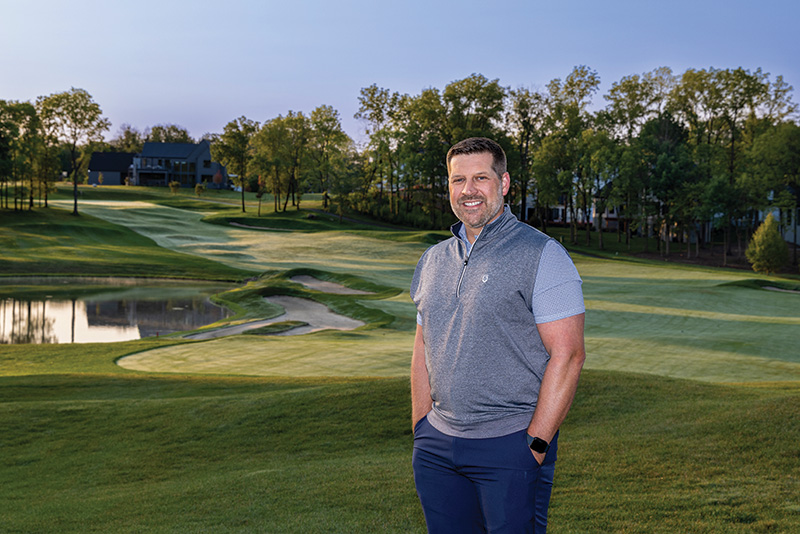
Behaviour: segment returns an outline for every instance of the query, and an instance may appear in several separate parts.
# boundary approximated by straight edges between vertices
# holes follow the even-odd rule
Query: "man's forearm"
[[[573,401],[585,359],[585,351],[583,337],[584,315],[577,316],[539,326],[540,335],[551,357],[542,380],[535,412],[528,430],[529,434],[550,442],[566,417]]]
[[[430,411],[432,403],[428,373],[425,361],[425,350],[421,327],[418,324],[416,332],[411,364],[411,389],[412,411],[412,428]]]
[[[550,442],[566,417],[573,401],[585,357],[584,353],[576,353],[571,355],[553,360],[549,363],[541,385],[536,409],[529,428],[529,434],[543,439]]]

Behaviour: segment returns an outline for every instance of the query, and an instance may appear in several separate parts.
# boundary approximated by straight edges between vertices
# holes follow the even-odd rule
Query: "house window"
[[[204,160],[203,163],[203,167],[206,168],[210,168],[211,166],[211,161],[209,160]]]

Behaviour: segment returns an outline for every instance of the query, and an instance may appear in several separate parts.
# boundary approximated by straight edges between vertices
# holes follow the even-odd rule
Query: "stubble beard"
[[[455,214],[460,221],[467,226],[473,229],[480,229],[495,218],[501,212],[504,205],[502,191],[502,185],[498,189],[497,202],[491,203],[482,195],[460,198],[455,204],[451,202],[451,206]],[[482,201],[484,210],[475,214],[463,208],[463,203],[476,200]]]

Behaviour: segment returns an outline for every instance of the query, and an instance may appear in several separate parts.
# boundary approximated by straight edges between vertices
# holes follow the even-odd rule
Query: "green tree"
[[[480,74],[473,74],[466,78],[452,82],[445,87],[442,96],[446,111],[447,121],[451,144],[468,137],[490,137],[501,143],[504,133],[500,129],[506,95],[506,89],[500,85],[498,79],[490,80]]]
[[[759,190],[765,201],[761,207],[766,209],[770,197],[775,200],[783,198],[786,204],[782,212],[782,220],[794,227],[795,244],[793,255],[793,264],[797,266],[798,211],[800,210],[800,126],[792,122],[782,122],[755,139],[750,151],[749,158],[751,162],[749,188]]]
[[[301,112],[289,111],[285,120],[287,136],[283,145],[284,160],[287,164],[288,176],[288,188],[283,207],[285,213],[291,195],[292,205],[299,209],[303,191],[302,184],[306,176],[308,163],[308,146],[310,135],[310,126],[309,119]]]
[[[342,128],[340,115],[332,106],[322,105],[311,112],[310,119],[309,155],[310,169],[323,195],[323,209],[328,209],[330,184],[343,172],[345,158],[353,142]]]
[[[716,204],[707,211],[713,214],[715,223],[723,230],[724,248],[723,265],[732,248],[732,232],[735,228],[739,254],[743,247],[742,222],[750,209],[749,193],[739,178],[746,170],[746,154],[755,137],[754,128],[763,129],[773,118],[782,116],[794,109],[781,78],[772,84],[760,68],[753,72],[743,69],[717,69],[699,70],[689,69],[682,76],[671,97],[671,105],[676,117],[687,126],[694,159],[702,179],[709,191],[707,197]]]
[[[449,138],[446,132],[446,119],[444,105],[440,91],[434,88],[429,88],[422,91],[419,95],[412,97],[405,95],[401,99],[398,112],[398,157],[403,169],[402,178],[405,191],[405,222],[415,226],[438,228],[446,224],[443,216],[445,211],[447,174],[445,161],[446,153],[449,148]]]
[[[577,66],[564,80],[554,79],[547,86],[548,91],[549,111],[546,120],[547,135],[535,153],[535,172],[539,185],[539,193],[545,203],[552,204],[563,198],[570,221],[570,240],[576,243],[577,221],[576,189],[586,178],[583,172],[582,162],[585,145],[583,141],[584,131],[593,127],[594,118],[587,110],[593,94],[598,90],[600,79],[597,72],[585,66]]]
[[[288,133],[284,117],[280,116],[265,122],[258,132],[253,136],[254,156],[253,165],[254,171],[260,176],[260,182],[265,190],[273,195],[275,213],[279,211],[279,199],[283,190],[286,164],[283,146]]]
[[[362,88],[359,98],[359,109],[354,116],[366,123],[366,132],[369,137],[367,152],[369,153],[365,161],[369,164],[365,175],[378,183],[378,206],[376,215],[380,216],[380,206],[384,200],[384,184],[388,185],[389,214],[395,213],[396,208],[394,190],[397,161],[395,157],[395,152],[397,148],[397,133],[396,123],[401,98],[399,94],[373,84],[366,88]]]
[[[694,177],[694,166],[688,144],[688,134],[681,124],[676,121],[668,111],[658,117],[646,122],[638,139],[648,174],[647,181],[651,197],[657,204],[657,209],[654,213],[659,222],[661,242],[665,243],[661,253],[668,254],[672,235],[676,222],[686,227],[690,223],[694,214],[686,192]]]
[[[254,149],[252,143],[252,139],[259,129],[259,124],[243,116],[228,123],[225,127],[223,133],[216,138],[211,146],[213,158],[226,166],[231,174],[237,175],[233,182],[241,188],[241,197],[242,213],[246,212],[245,199],[245,192],[249,171],[253,157]]]
[[[648,235],[646,206],[648,185],[647,180],[649,171],[643,150],[639,143],[634,141],[630,144],[622,143],[619,148],[619,168],[618,173],[614,180],[614,205],[617,209],[622,227],[617,230],[624,231],[625,241],[629,251],[631,248],[633,231],[638,229],[645,238],[645,252],[647,251]],[[619,238],[621,242],[621,234],[617,234]]]
[[[38,184],[36,180],[36,160],[41,141],[41,131],[37,113],[33,105],[28,102],[6,102],[0,101],[0,123],[5,123],[6,127],[0,126],[5,133],[0,133],[7,141],[1,141],[5,146],[5,164],[0,164],[4,168],[6,208],[8,204],[8,189],[9,183],[14,185],[14,209],[23,209],[27,197],[28,208],[33,210],[35,194],[38,188]]]
[[[88,163],[92,144],[102,142],[102,133],[110,128],[110,122],[102,116],[101,106],[95,102],[87,91],[73,87],[68,91],[52,94],[46,97],[38,97],[37,104],[40,119],[48,131],[52,131],[54,136],[65,143],[69,152],[70,162],[70,173],[72,177],[74,202],[73,215],[78,215],[78,183],[81,172]]]
[[[746,250],[746,256],[754,271],[767,274],[775,273],[788,263],[788,248],[780,233],[777,222],[771,212],[754,234]]]
[[[520,207],[519,218],[524,221],[528,219],[527,197],[533,177],[532,172],[532,161],[536,148],[540,143],[545,134],[545,122],[547,111],[547,95],[542,92],[532,91],[526,88],[508,89],[505,122],[505,127],[513,149],[509,163],[512,179],[512,188],[516,191]],[[540,219],[545,215],[540,213]]]
[[[609,102],[604,111],[608,116],[609,122],[617,138],[625,140],[627,144],[631,143],[633,138],[637,136],[646,121],[660,114],[665,108],[669,94],[677,82],[676,78],[669,67],[661,67],[640,76],[636,74],[624,77],[619,81],[612,84],[611,88],[604,98]]]
[[[591,208],[594,208],[594,226],[597,232],[599,249],[604,249],[603,236],[604,225],[603,218],[613,192],[614,185],[613,178],[618,175],[618,155],[617,144],[610,136],[608,132],[597,128],[585,129],[581,137],[580,144],[579,175],[582,179],[576,183],[579,200],[579,204],[584,208],[584,219],[586,223],[586,245],[590,246],[590,233],[593,226],[589,224]]]
[[[624,76],[620,81],[613,83],[610,90],[604,97],[608,103],[605,109],[598,112],[598,118],[613,134],[615,138],[620,144],[620,162],[619,171],[614,180],[613,194],[609,196],[609,201],[618,211],[618,238],[621,242],[623,229],[626,242],[630,248],[633,227],[637,226],[634,221],[639,218],[639,227],[644,229],[646,237],[646,202],[643,187],[646,180],[636,140],[646,122],[662,113],[666,109],[669,95],[678,81],[669,67],[660,67],[652,71],[639,75]]]
[[[109,143],[115,151],[131,153],[141,153],[143,148],[144,138],[141,132],[140,132],[129,124],[125,123],[120,128],[115,138],[112,139]]]
[[[279,116],[264,123],[263,127],[253,136],[254,151],[253,168],[259,175],[266,190],[274,194],[275,211],[286,211],[290,197],[293,205],[300,209],[300,202],[309,165],[308,154],[308,145],[310,133],[309,119],[301,112],[290,111],[286,116]],[[280,205],[280,196],[285,193],[282,209]]]
[[[188,130],[180,126],[172,124],[161,124],[146,128],[143,135],[146,142],[167,143],[195,143],[194,139],[189,135]]]
[[[9,186],[11,179],[13,164],[13,144],[19,134],[19,130],[12,116],[10,104],[4,100],[0,100],[0,208],[9,206],[8,200]]]

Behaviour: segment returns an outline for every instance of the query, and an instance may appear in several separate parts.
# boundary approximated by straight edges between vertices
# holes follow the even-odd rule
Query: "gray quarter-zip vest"
[[[427,419],[438,430],[453,437],[484,438],[501,436],[527,428],[535,409],[542,378],[549,359],[538,332],[532,311],[532,295],[540,258],[545,245],[551,238],[530,226],[518,221],[506,205],[502,214],[482,229],[467,256],[465,243],[458,236],[459,222],[452,227],[453,237],[429,248],[420,258],[412,281],[410,293],[420,315],[433,405]]]

